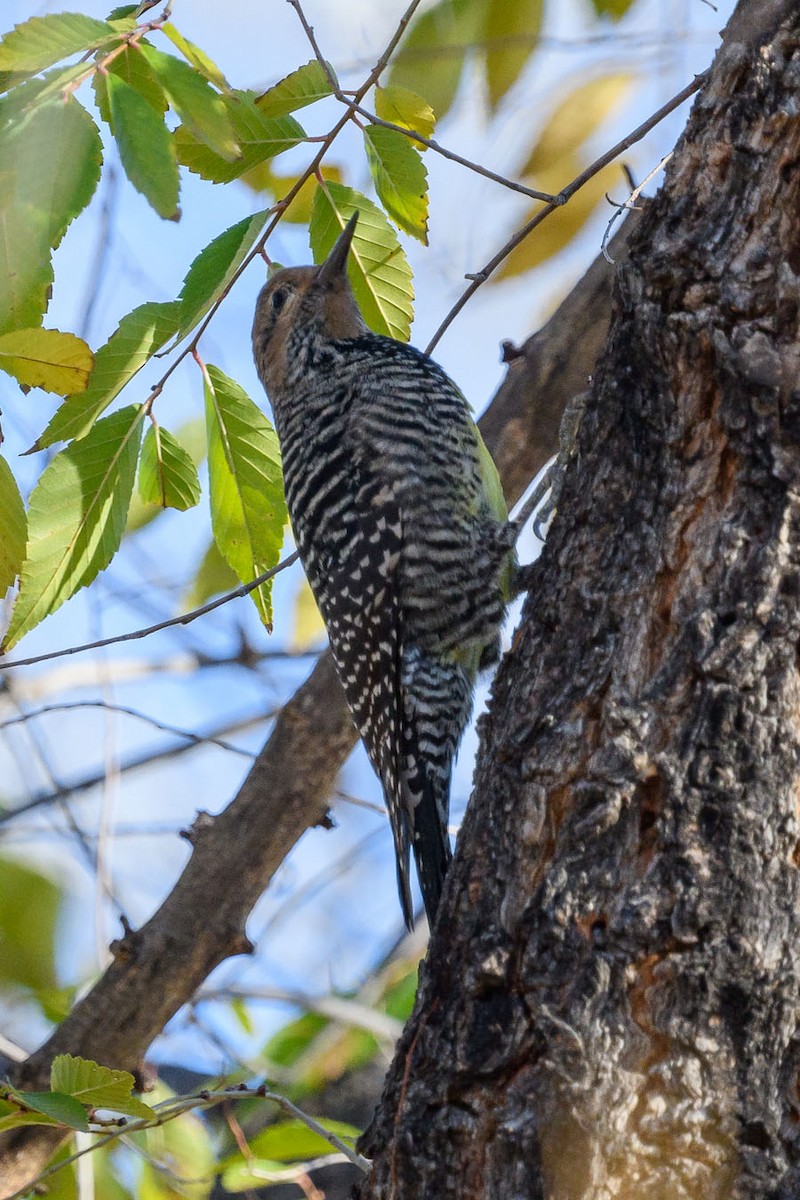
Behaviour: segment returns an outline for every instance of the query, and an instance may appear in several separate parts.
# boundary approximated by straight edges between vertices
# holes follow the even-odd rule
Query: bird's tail
[[[431,928],[436,917],[446,876],[452,857],[447,826],[447,815],[449,791],[449,779],[443,779],[437,774],[426,771],[424,765],[420,772],[421,792],[414,796],[412,845],[426,913]]]

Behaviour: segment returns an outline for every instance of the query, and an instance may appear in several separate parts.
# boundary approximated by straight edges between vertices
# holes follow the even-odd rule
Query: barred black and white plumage
[[[427,915],[434,920],[451,854],[447,828],[451,764],[470,713],[477,668],[497,654],[499,628],[505,611],[513,550],[496,472],[459,390],[433,360],[411,347],[367,331],[344,271],[356,220],[351,219],[323,267],[287,268],[276,273],[259,297],[253,329],[254,360],[273,407],[282,453],[287,502],[300,555],[329,634],[332,651],[351,712],[382,785],[394,835],[400,896],[406,924],[413,922],[408,859],[413,848]]]

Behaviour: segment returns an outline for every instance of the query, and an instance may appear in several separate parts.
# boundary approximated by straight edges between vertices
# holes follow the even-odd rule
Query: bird
[[[499,476],[461,391],[438,364],[417,348],[368,330],[346,274],[358,213],[354,211],[322,265],[278,268],[258,295],[252,334],[255,367],[271,404],[281,450],[287,506],[300,559],[327,630],[334,661],[354,723],[382,786],[394,840],[399,897],[406,927],[414,928],[409,855],[413,852],[426,915],[433,926],[451,857],[448,823],[451,770],[457,747],[470,717],[478,672],[500,658],[500,631],[513,588],[516,554]]]

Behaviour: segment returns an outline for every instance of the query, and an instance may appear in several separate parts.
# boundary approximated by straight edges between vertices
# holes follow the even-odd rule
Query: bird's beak
[[[358,218],[358,212],[354,212],[320,269],[317,278],[317,283],[326,285],[345,275],[347,259]]]

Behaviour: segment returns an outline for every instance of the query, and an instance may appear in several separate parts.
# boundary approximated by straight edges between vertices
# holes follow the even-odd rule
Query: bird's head
[[[258,298],[252,332],[254,358],[260,378],[273,403],[282,393],[287,371],[287,348],[290,336],[297,328],[304,328],[322,339],[338,339],[360,336],[366,327],[347,278],[346,265],[358,215],[354,212],[325,261],[319,266],[285,268],[277,271],[263,288]]]

